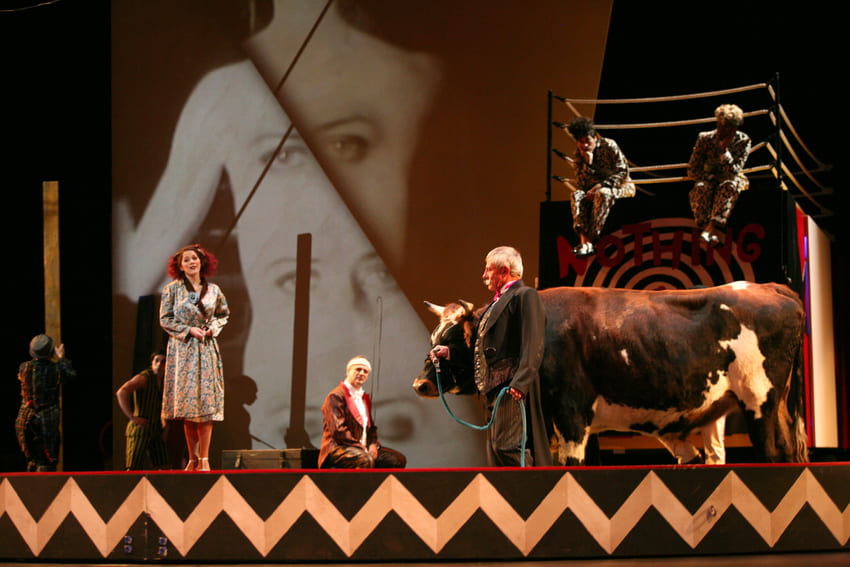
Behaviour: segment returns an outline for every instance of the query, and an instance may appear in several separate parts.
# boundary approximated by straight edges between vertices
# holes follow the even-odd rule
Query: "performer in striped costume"
[[[126,430],[126,470],[142,470],[147,464],[156,469],[167,468],[168,462],[167,448],[164,440],[165,432],[160,416],[162,400],[162,385],[165,368],[165,351],[159,351],[152,354],[150,367],[130,379],[119,388],[116,394],[120,408],[129,420]]]

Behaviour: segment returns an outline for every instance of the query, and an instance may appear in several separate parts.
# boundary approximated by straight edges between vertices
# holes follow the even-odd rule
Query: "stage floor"
[[[150,563],[237,564],[450,565],[632,565],[661,566],[754,565],[777,566],[819,563],[823,567],[850,564],[850,463],[810,464],[802,465],[770,465],[407,470],[403,471],[217,471],[202,474],[176,472],[0,475],[0,561],[47,565],[51,562],[108,565]]]
[[[635,558],[572,560],[522,561],[498,562],[458,562],[402,563],[403,567],[428,567],[438,565],[442,567],[633,567],[717,567],[721,565],[731,567],[796,567],[805,566],[817,562],[818,567],[845,567],[850,565],[850,553],[842,552],[828,552],[824,553],[723,556],[699,557]],[[339,567],[391,567],[401,565],[397,562],[386,563],[357,563],[335,564]],[[6,563],[2,565],[26,567],[67,567],[67,563]],[[228,564],[204,564],[210,567],[269,567],[280,563],[257,564],[251,563],[243,564],[226,563]],[[81,564],[102,567],[135,567],[139,564]],[[287,567],[315,567],[316,563],[287,563]],[[156,562],[161,565],[169,564]]]

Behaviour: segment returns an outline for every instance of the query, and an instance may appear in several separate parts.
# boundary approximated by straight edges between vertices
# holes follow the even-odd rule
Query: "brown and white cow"
[[[539,292],[547,314],[545,353],[540,375],[544,412],[558,437],[560,462],[582,465],[589,434],[610,430],[629,431],[657,437],[683,463],[700,454],[687,440],[687,435],[711,426],[738,406],[745,415],[752,444],[761,457],[772,462],[806,462],[807,445],[802,408],[802,380],[799,363],[803,332],[804,311],[798,296],[784,285],[739,282],[712,288],[656,291],[580,287],[547,289]],[[433,309],[442,315],[440,324],[432,335],[432,345],[447,344],[453,353],[450,362],[441,366],[441,384],[446,392],[469,393],[474,392],[468,336],[476,316],[467,302]],[[414,381],[414,388],[421,397],[437,396],[434,367],[427,359],[422,374]]]

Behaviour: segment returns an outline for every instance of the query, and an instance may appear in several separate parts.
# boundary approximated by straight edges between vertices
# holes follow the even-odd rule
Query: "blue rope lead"
[[[436,381],[440,398],[443,405],[448,413],[456,422],[460,424],[476,430],[483,431],[492,427],[500,403],[505,394],[510,389],[507,386],[502,389],[497,396],[489,422],[482,426],[469,423],[457,417],[452,411],[446,402],[441,384],[441,376],[439,359],[434,363],[436,372]],[[517,400],[520,405],[522,420],[522,429],[521,458],[520,463],[521,467],[525,467],[525,455],[527,435],[526,428],[526,411],[522,400]]]

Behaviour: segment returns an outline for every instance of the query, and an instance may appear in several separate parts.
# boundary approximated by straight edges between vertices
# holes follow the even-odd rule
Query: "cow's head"
[[[450,359],[440,359],[440,383],[444,393],[463,394],[470,394],[476,391],[472,369],[472,354],[469,341],[475,317],[472,304],[463,300],[443,306],[438,306],[426,301],[429,310],[440,318],[440,322],[431,334],[431,346],[444,345],[449,347],[451,354]],[[419,396],[433,398],[439,396],[436,380],[436,369],[429,356],[425,361],[423,370],[413,383],[413,388]]]

